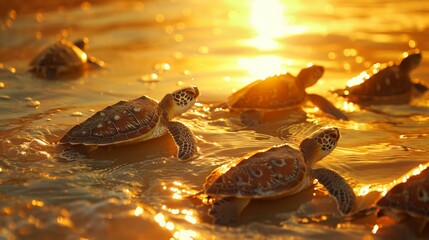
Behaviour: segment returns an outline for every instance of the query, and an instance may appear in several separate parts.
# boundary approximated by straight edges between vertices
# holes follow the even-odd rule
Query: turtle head
[[[419,65],[421,61],[422,56],[420,52],[415,52],[413,53],[408,53],[408,57],[407,55],[401,62],[399,66],[399,68],[403,71],[407,72],[407,73],[411,71]]]
[[[322,159],[331,152],[333,151],[339,141],[340,135],[338,128],[334,127],[324,127],[319,130],[313,133],[302,141],[300,145],[300,149],[302,153],[304,153],[306,161],[309,166],[313,166],[314,164]]]
[[[195,86],[189,86],[180,89],[168,94],[161,100],[160,105],[163,110],[167,115],[168,121],[175,117],[179,116],[190,109],[195,103],[200,95],[199,89]]]
[[[89,39],[87,37],[83,37],[85,38],[78,39],[72,43],[75,45],[83,51],[86,51],[88,48]]]
[[[312,66],[305,68],[301,70],[297,77],[298,84],[299,84],[304,88],[310,87],[311,86],[315,84],[322,76],[324,72],[324,67],[316,65],[312,65]]]

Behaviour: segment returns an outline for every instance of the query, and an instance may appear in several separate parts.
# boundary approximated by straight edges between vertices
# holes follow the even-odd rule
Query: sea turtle
[[[404,182],[398,184],[388,191],[384,197],[377,201],[376,206],[379,208],[378,217],[385,216],[391,217],[397,221],[402,221],[409,217],[412,217],[422,221],[418,232],[421,233],[424,229],[426,224],[429,219],[429,168],[427,168],[416,175],[412,176]]]
[[[324,127],[305,138],[297,149],[287,144],[276,146],[249,154],[217,168],[207,177],[200,194],[214,200],[209,214],[214,220],[214,224],[225,225],[233,225],[242,211],[252,199],[274,199],[295,194],[311,186],[316,178],[337,201],[340,212],[344,214],[349,213],[354,205],[355,197],[353,190],[339,174],[331,170],[323,168],[313,169],[313,166],[335,148],[340,137],[340,131],[334,127]]]
[[[96,113],[85,121],[74,127],[65,134],[59,142],[63,144],[92,146],[95,147],[109,145],[116,145],[131,144],[144,141],[163,136],[168,131],[172,136],[178,148],[178,158],[182,160],[189,159],[197,152],[196,139],[191,130],[186,126],[180,122],[172,121],[172,119],[180,115],[188,110],[193,106],[200,94],[198,88],[194,86],[189,86],[165,95],[163,99],[159,102],[147,96],[143,96],[129,101],[121,101]]]
[[[376,211],[377,229],[381,226],[382,228],[387,227],[395,223],[399,223],[410,228],[419,234],[424,232],[426,224],[429,220],[429,163],[427,163],[411,170],[400,178],[394,181],[389,185],[394,186],[382,196],[379,192],[374,196],[379,196],[370,207],[364,208],[347,216],[346,220],[356,220],[362,218],[362,217],[373,216]],[[394,229],[398,229],[396,225],[392,225]]]
[[[300,108],[308,99],[321,110],[333,116],[337,119],[348,120],[347,116],[339,110],[325,98],[316,94],[308,94],[305,90],[316,83],[322,76],[324,72],[324,67],[315,65],[312,66],[302,69],[296,77],[288,73],[269,77],[264,80],[258,80],[253,82],[229,96],[226,103],[227,107],[233,111],[239,111],[242,122],[247,125],[254,125],[261,122],[267,112],[278,111],[286,111]]]
[[[419,52],[414,52],[412,53],[407,53],[399,65],[394,64],[391,62],[382,64],[378,63],[375,64],[370,68],[348,81],[345,89],[335,90],[333,92],[348,99],[353,102],[363,105],[398,104],[407,104],[412,98],[421,94],[428,90],[428,88],[423,82],[413,82],[410,77],[410,72],[418,66],[423,55]]]
[[[104,66],[104,62],[86,54],[85,52],[88,44],[88,38],[83,38],[73,42],[63,39],[43,50],[35,59],[30,62],[31,69],[30,70],[40,77],[50,79],[55,79],[61,76],[75,76],[81,74],[87,70]]]

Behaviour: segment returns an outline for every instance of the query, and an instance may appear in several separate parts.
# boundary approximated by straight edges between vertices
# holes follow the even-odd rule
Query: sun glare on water
[[[251,21],[256,31],[261,35],[273,37],[277,37],[283,34],[281,29],[284,28],[285,23],[284,14],[284,5],[277,0],[254,0],[252,4],[251,13]]]
[[[263,56],[251,58],[240,58],[238,61],[238,65],[243,68],[247,70],[247,71],[252,77],[249,81],[245,81],[246,83],[251,82],[257,79],[264,79],[269,76],[277,74],[284,74],[285,72],[283,65],[285,61],[280,57],[271,55],[273,56]]]
[[[282,38],[288,35],[302,33],[303,31],[299,27],[291,25],[288,16],[288,6],[284,1],[278,0],[253,0],[249,2],[250,6],[250,10],[248,23],[250,28],[256,35],[252,38],[246,41],[246,44],[261,51],[270,51],[262,56],[250,57],[243,57],[238,59],[238,65],[249,73],[243,80],[246,84],[258,79],[264,79],[267,77],[279,74],[284,74],[287,66],[293,64],[292,60],[286,59],[281,56],[274,55],[271,51],[280,49],[282,45],[280,42]]]
[[[277,40],[278,38],[286,36],[288,34],[294,34],[301,33],[302,29],[292,26],[291,27],[287,18],[287,5],[278,0],[254,0],[251,2],[250,23],[257,34],[257,36],[250,40],[250,45],[254,46],[262,50],[271,50],[275,49],[279,47]]]
[[[284,17],[284,6],[277,0],[254,0],[251,7],[251,11],[250,20],[253,27],[258,34],[258,36],[251,40],[252,45],[264,50],[274,49],[278,47],[278,45],[274,39],[283,35],[286,23]]]

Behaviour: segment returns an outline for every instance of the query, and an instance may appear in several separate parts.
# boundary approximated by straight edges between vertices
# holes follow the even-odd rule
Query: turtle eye
[[[316,67],[313,71],[312,77],[315,79],[320,79],[323,74],[323,68],[319,67]]]
[[[321,73],[320,70],[315,70],[313,73],[313,78],[318,79],[319,78],[321,74],[319,73]]]
[[[188,90],[190,91],[186,91],[187,96],[191,97],[192,99],[195,95],[195,92]]]

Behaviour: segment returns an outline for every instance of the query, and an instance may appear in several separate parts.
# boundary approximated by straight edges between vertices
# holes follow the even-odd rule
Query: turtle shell
[[[231,95],[227,100],[228,106],[232,109],[242,109],[240,110],[252,109],[269,110],[286,109],[298,107],[305,101],[306,94],[304,88],[297,84],[296,77],[292,76],[290,73],[270,77],[263,80],[258,80],[250,84]]]
[[[429,218],[429,167],[417,175],[411,177],[405,182],[403,182],[395,186],[382,198],[377,202],[377,205],[382,208],[385,208],[407,213],[407,214],[420,217]]]
[[[303,154],[300,151],[285,144],[285,145],[276,146],[247,155],[237,160],[219,167],[208,176],[204,185],[204,190],[207,195],[218,197],[266,198],[275,198],[294,194],[306,187],[309,183],[308,173]]]
[[[146,96],[128,101],[121,101],[98,112],[88,119],[80,124],[72,128],[60,141],[60,143],[71,144],[96,145],[96,146],[127,143],[142,141],[161,136],[166,132],[166,128],[161,124],[162,118],[162,111],[157,101]]]
[[[58,42],[42,51],[30,64],[35,72],[39,72],[43,74],[44,70],[50,70],[56,72],[56,74],[60,74],[64,73],[71,72],[80,68],[87,62],[88,58],[86,53],[73,43],[66,40],[62,40]]]
[[[374,66],[367,70],[363,72],[358,76],[352,79],[347,83],[348,87],[349,96],[361,96],[363,99],[365,96],[374,98],[381,97],[395,96],[403,94],[409,92],[412,88],[412,83],[410,78],[408,72],[401,71],[397,65],[381,64],[375,64]],[[357,83],[357,85],[352,85]]]
[[[345,90],[339,91],[339,95],[348,97],[351,102],[375,104],[401,104],[408,103],[414,95],[413,91],[415,87],[410,77],[410,72],[418,66],[421,60],[421,52],[409,53],[398,66],[392,62],[382,64],[378,63],[375,64],[370,68],[347,82],[347,86]]]

